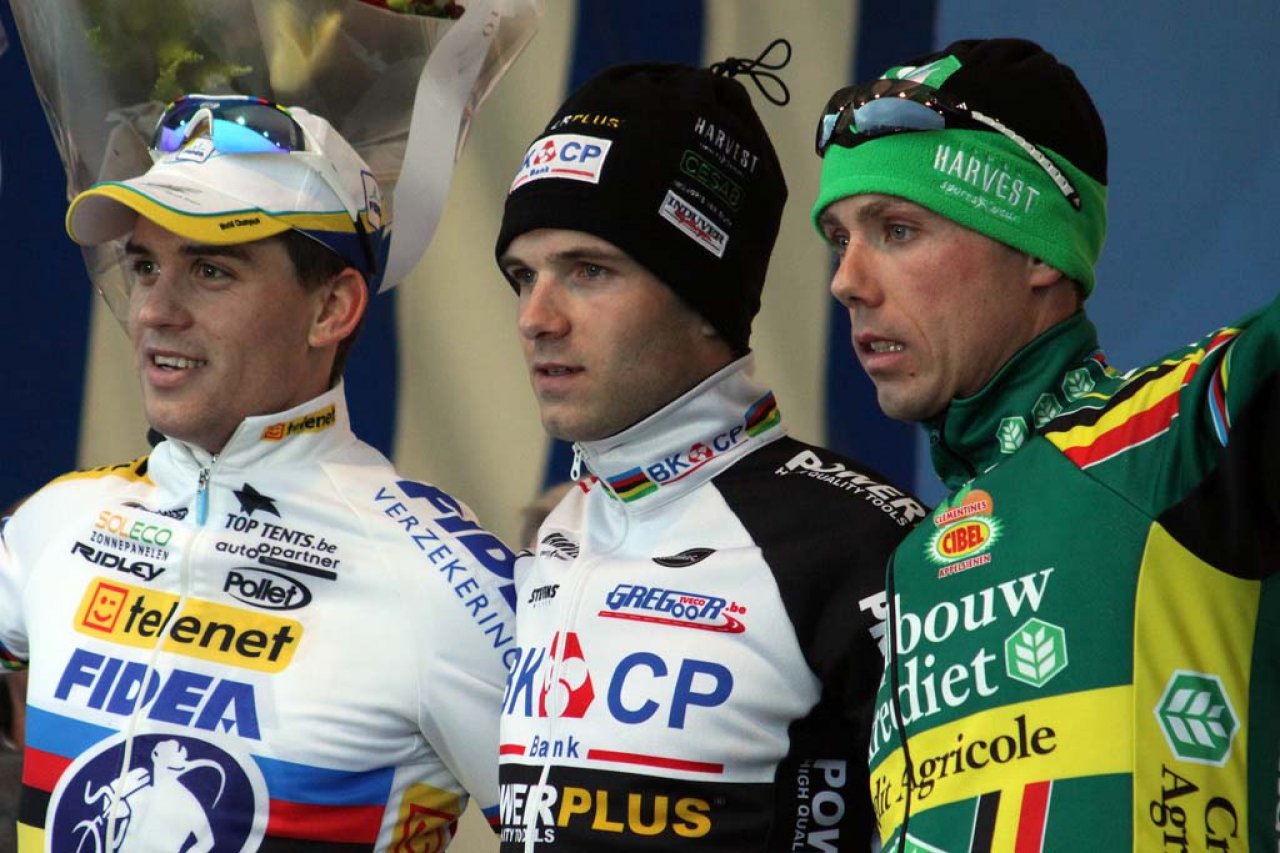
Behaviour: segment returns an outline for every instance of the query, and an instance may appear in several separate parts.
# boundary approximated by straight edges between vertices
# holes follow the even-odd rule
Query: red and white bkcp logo
[[[509,193],[530,181],[548,178],[560,178],[598,184],[612,141],[607,139],[576,134],[554,134],[535,141],[527,151],[520,169],[509,188]]]
[[[551,663],[547,669],[539,696],[538,712],[541,717],[556,717],[583,718],[594,699],[594,690],[578,636],[573,631],[562,635],[558,632],[554,635],[550,651]]]

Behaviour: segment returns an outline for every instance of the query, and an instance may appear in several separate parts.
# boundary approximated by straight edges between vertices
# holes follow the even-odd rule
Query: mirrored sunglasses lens
[[[852,111],[851,131],[856,134],[880,134],[904,130],[926,131],[944,129],[946,125],[944,116],[929,106],[905,98],[890,96],[869,101]]]
[[[199,99],[183,98],[176,102],[165,111],[158,122],[151,141],[151,147],[156,150],[168,152],[177,150],[185,139],[184,128],[193,115],[203,104]]]
[[[870,85],[843,89],[833,95],[819,123],[816,138],[816,147],[820,156],[833,143],[848,147],[878,136],[901,131],[920,131],[945,129],[948,118],[940,111],[946,109],[937,101],[934,91],[912,81],[880,80]]]
[[[258,150],[251,147],[262,143],[244,134],[253,133],[277,149],[283,151],[296,151],[305,150],[305,138],[300,128],[291,116],[276,107],[265,104],[244,104],[224,107],[217,111],[215,117],[241,130],[234,136],[235,144],[245,145],[244,151]],[[217,142],[220,149],[229,151],[218,137]]]
[[[268,153],[306,150],[305,136],[291,116],[272,105],[260,102],[239,103],[196,98],[184,98],[168,109],[159,122],[152,140],[152,149],[164,152],[178,151],[187,141],[187,124],[202,110],[207,110],[214,120],[210,131],[217,148],[224,153]]]
[[[820,118],[817,132],[816,149],[820,155],[824,152],[830,143],[840,113],[836,112],[828,112]]]

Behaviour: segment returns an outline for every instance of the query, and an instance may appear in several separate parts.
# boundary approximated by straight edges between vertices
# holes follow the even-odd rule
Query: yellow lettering
[[[602,790],[596,790],[597,797],[595,814],[593,819],[592,828],[595,830],[621,833],[625,826],[619,821],[612,821],[608,819],[608,791]]]
[[[592,799],[589,792],[584,789],[575,787],[563,788],[559,814],[557,818],[557,826],[567,826],[571,816],[578,814],[586,814],[590,810]]]
[[[707,801],[697,798],[682,798],[676,801],[675,811],[676,817],[686,822],[674,824],[673,829],[676,834],[686,838],[697,838],[705,836],[711,830],[711,822],[708,816],[710,805]]]
[[[652,822],[647,824],[643,820],[643,796],[632,792],[628,797],[628,827],[634,834],[649,836],[658,835],[666,829],[668,818],[669,798],[660,794],[655,797]]]

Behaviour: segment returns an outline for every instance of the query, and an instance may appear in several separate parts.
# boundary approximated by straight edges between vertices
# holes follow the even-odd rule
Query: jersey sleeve
[[[1275,574],[1280,566],[1274,559],[1274,549],[1280,530],[1280,298],[1264,309],[1210,336],[1202,345],[1206,353],[1201,369],[1187,384],[1180,407],[1187,417],[1179,447],[1180,458],[1196,475],[1159,518],[1172,535],[1207,562],[1240,577],[1259,580]]]
[[[29,652],[22,597],[25,580],[25,573],[17,544],[18,532],[23,523],[14,523],[12,518],[5,518],[0,523],[0,669],[26,669]]]
[[[822,687],[815,708],[789,727],[789,751],[777,769],[775,805],[775,842],[791,849],[867,851],[875,827],[866,765],[874,698],[884,670],[885,570],[891,552],[926,510],[911,496],[885,482],[881,476],[836,453],[784,438],[753,454],[751,468],[741,463],[717,481],[731,506],[753,536],[773,574],[803,656]]]
[[[496,536],[479,525],[470,510],[431,485],[400,482],[409,497],[426,498],[442,512],[435,520],[442,550],[422,583],[415,584],[410,616],[416,623],[419,694],[419,724],[429,743],[452,774],[482,810],[492,826],[496,824],[498,800],[498,729],[508,662],[516,656],[512,579],[515,556]]]

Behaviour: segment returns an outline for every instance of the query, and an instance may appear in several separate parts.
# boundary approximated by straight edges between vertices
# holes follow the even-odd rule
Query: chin
[[[923,421],[931,417],[936,412],[924,401],[901,395],[891,395],[882,391],[877,394],[877,403],[885,416],[895,420],[910,423]]]
[[[601,425],[593,423],[585,423],[560,420],[543,420],[544,429],[551,437],[568,442],[582,442],[593,441],[605,438],[619,431],[615,430],[610,431],[602,429]]]
[[[566,423],[563,419],[550,415],[544,415],[541,419],[542,426],[547,435],[557,440],[573,442],[578,440],[577,431],[573,429],[571,424]]]

